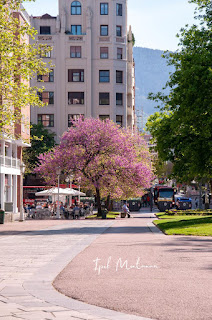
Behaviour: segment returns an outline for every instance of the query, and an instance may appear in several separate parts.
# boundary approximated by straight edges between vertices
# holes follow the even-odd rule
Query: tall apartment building
[[[14,214],[18,213],[20,209],[20,193],[22,185],[21,182],[21,175],[22,153],[23,147],[30,147],[30,126],[25,124],[30,122],[30,105],[26,105],[22,107],[21,112],[24,118],[22,123],[11,124],[8,128],[10,132],[5,133],[4,131],[0,133],[0,208],[8,212],[9,213],[5,216],[12,220]],[[20,24],[23,24],[23,21],[30,23],[29,17],[26,11],[20,10],[20,12],[14,12],[14,16],[19,20]],[[27,36],[21,40],[29,43],[29,37]],[[15,136],[19,138],[15,141]],[[29,81],[27,84],[29,85]]]
[[[72,124],[72,120],[81,115],[85,117],[93,117],[102,119],[109,118],[120,125],[134,129],[135,123],[135,98],[134,64],[132,50],[133,46],[131,29],[127,32],[127,0],[83,0],[79,1],[65,0],[59,0],[59,14],[56,18],[46,14],[39,17],[31,17],[31,24],[38,32],[36,40],[41,44],[46,44],[53,49],[43,57],[47,62],[50,58],[55,66],[49,75],[38,76],[37,83],[33,81],[31,85],[44,86],[45,90],[39,97],[48,104],[47,108],[31,108],[31,122],[40,123],[56,132],[58,143],[60,137]]]

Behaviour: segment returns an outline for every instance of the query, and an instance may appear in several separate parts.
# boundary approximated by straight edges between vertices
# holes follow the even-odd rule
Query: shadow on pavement
[[[48,236],[64,234],[83,234],[87,235],[96,234],[101,234],[105,232],[112,234],[131,234],[148,233],[150,232],[149,228],[141,226],[142,227],[118,227],[110,228],[105,231],[105,227],[91,227],[87,226],[89,227],[78,228],[68,227],[61,229],[57,230],[57,229],[46,230],[32,231],[6,231],[0,232],[0,236],[15,235],[20,235],[39,236],[43,235]]]

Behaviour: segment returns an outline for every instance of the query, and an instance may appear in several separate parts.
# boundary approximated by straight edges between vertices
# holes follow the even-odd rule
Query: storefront
[[[20,207],[20,184],[21,180],[20,177],[21,173],[20,171],[21,159],[20,161],[21,155],[21,151],[23,147],[27,147],[28,145],[19,140],[18,141],[10,140],[5,140],[1,139],[0,142],[0,208],[5,211],[15,214],[19,211]]]

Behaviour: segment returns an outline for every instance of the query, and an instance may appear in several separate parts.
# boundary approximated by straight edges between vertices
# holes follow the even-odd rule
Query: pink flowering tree
[[[52,151],[40,156],[40,165],[36,170],[49,184],[53,184],[56,180],[56,168],[60,167],[66,175],[73,173],[76,178],[81,178],[83,188],[95,192],[98,206],[98,212],[101,216],[101,198],[109,196],[113,199],[126,199],[134,196],[142,196],[144,189],[148,188],[153,177],[151,165],[151,157],[145,142],[140,136],[118,126],[109,120],[103,121],[94,118],[84,119],[77,120],[71,128],[62,137],[60,145]]]

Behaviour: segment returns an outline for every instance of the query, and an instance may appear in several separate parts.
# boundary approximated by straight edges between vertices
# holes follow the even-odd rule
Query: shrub
[[[166,214],[169,215],[175,215],[175,214],[179,216],[184,215],[212,215],[212,209],[202,210],[198,209],[194,210],[190,209],[186,210],[182,210],[170,209],[171,210],[166,210]]]
[[[172,209],[168,210],[168,209],[165,211],[167,215],[173,215],[177,214],[177,210],[176,209]]]

